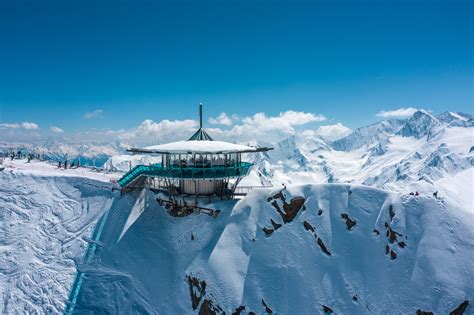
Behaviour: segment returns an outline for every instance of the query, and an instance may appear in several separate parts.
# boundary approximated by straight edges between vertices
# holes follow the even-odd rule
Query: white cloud
[[[320,126],[317,131],[318,134],[322,137],[328,140],[333,141],[341,138],[351,133],[352,131],[351,129],[347,127],[340,123],[339,123],[332,125]]]
[[[254,140],[269,141],[279,140],[285,136],[297,133],[295,127],[304,125],[313,122],[321,121],[327,119],[323,116],[310,113],[289,111],[283,112],[276,116],[268,116],[262,112],[242,119],[236,115],[224,114],[234,123],[229,125],[224,120],[225,124],[220,123],[223,127],[205,128],[214,139],[235,142],[241,142]],[[184,140],[191,136],[198,128],[198,121],[194,120],[165,120],[157,122],[147,119],[135,128],[124,130],[113,130],[93,131],[81,134],[82,139],[99,139],[104,138],[112,140],[115,139],[122,141],[126,141],[135,145],[149,145],[174,141]],[[219,123],[218,118],[225,115],[221,115],[215,119]]]
[[[250,117],[244,117],[242,125],[236,125],[231,129],[232,133],[237,136],[246,134],[251,135],[255,135],[275,131],[285,134],[294,134],[295,132],[294,126],[301,126],[313,122],[317,122],[327,120],[323,115],[317,115],[312,113],[298,112],[290,110],[291,111],[282,112],[277,116],[268,116],[264,113],[258,113]]]
[[[0,128],[5,129],[17,129],[22,128],[28,130],[34,130],[39,129],[39,125],[35,123],[31,122],[22,122],[21,124],[19,123],[4,123],[0,124]]]
[[[152,136],[157,136],[171,134],[182,133],[188,130],[194,130],[197,126],[197,122],[194,120],[173,120],[175,121],[168,120],[164,120],[160,122],[155,122],[151,120],[144,120],[135,132],[137,135]]]
[[[84,118],[87,119],[95,119],[101,117],[104,112],[102,109],[96,109],[96,110],[89,112],[87,112],[84,114]]]
[[[17,129],[21,127],[21,125],[17,123],[3,123],[1,124],[0,125],[0,129]]]
[[[157,144],[158,143],[165,143],[170,141],[183,140],[188,136],[195,132],[198,126],[198,122],[194,120],[164,120],[159,122],[155,122],[152,120],[146,119],[138,127],[127,130],[109,130],[105,132],[107,137],[115,137],[121,140],[133,141],[133,142]]]
[[[214,118],[213,117],[209,118],[209,122],[210,124],[219,125],[230,126],[233,124],[233,120],[238,118],[235,116],[237,115],[232,115],[232,117],[230,117],[224,112],[222,112],[218,117]]]
[[[403,107],[398,109],[389,111],[385,111],[383,110],[377,113],[376,116],[384,118],[403,118],[408,117],[414,114],[414,113],[420,109],[418,109],[411,107],[405,108]]]
[[[39,128],[39,127],[36,123],[28,122],[24,122],[21,124],[22,128],[29,130],[35,130]]]
[[[214,139],[233,142],[261,141],[272,142],[280,140],[287,136],[300,133],[302,127],[307,124],[326,120],[325,116],[316,114],[289,110],[270,117],[264,113],[258,113],[251,116],[245,117],[223,113],[215,118],[218,125],[206,129]],[[135,146],[142,146],[188,139],[199,128],[197,120],[165,120],[157,122],[147,119],[134,128],[113,130],[94,129],[70,135],[71,140],[78,142],[97,143],[117,141]],[[23,140],[32,137],[30,129],[27,135],[22,124],[0,124],[0,128],[18,128],[16,129],[8,129],[10,139],[17,140],[21,136]],[[62,129],[51,125],[49,131],[61,134]],[[48,136],[42,133],[38,136],[44,139]],[[39,127],[35,124],[29,123],[28,127]],[[36,135],[32,140],[38,140]]]
[[[50,129],[53,133],[63,133],[64,131],[64,130],[60,128],[55,126],[51,126]]]

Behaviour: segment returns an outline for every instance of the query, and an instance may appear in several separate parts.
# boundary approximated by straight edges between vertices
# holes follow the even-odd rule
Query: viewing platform
[[[161,192],[160,202],[168,207],[171,213],[177,215],[188,214],[190,209],[199,207],[198,198],[205,198],[210,199],[216,197],[221,199],[230,199],[237,195],[244,195],[250,188],[237,189],[241,179],[250,173],[253,163],[242,161],[243,157],[247,157],[251,154],[257,154],[273,149],[268,147],[257,147],[215,140],[202,128],[202,103],[199,108],[200,120],[199,129],[187,140],[179,141],[142,148],[132,148],[127,151],[133,154],[146,154],[161,157],[161,163],[146,165],[137,165],[117,181],[124,192],[146,187]]]
[[[144,165],[139,165],[135,167],[118,180],[118,184],[122,187],[125,187],[141,176],[163,177],[167,178],[193,180],[194,179],[211,179],[215,180],[227,178],[236,178],[248,175],[249,171],[254,164],[246,162],[241,162],[237,164],[231,164],[224,166],[218,166],[220,165],[212,166],[208,165],[196,166],[179,165],[167,167],[162,164]]]

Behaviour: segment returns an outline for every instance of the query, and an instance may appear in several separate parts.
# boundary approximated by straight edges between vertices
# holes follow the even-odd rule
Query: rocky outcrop
[[[201,315],[217,315],[218,313],[225,314],[222,310],[218,305],[214,305],[212,301],[208,299],[205,299],[202,304],[198,314]]]
[[[275,222],[272,218],[270,221],[272,228],[263,227],[262,228],[267,237],[269,236],[275,231],[282,227],[282,225],[293,221],[301,209],[305,209],[304,203],[306,198],[300,197],[296,197],[291,199],[289,203],[287,202],[285,194],[283,193],[284,189],[274,195],[267,198],[267,202],[270,202],[277,212],[281,217],[283,221],[283,224]],[[278,201],[282,202],[282,206],[279,205]]]
[[[260,300],[262,301],[262,305],[264,306],[266,314],[267,313],[268,314],[272,314],[273,312],[272,310],[267,304],[264,300],[265,299]]]
[[[232,312],[232,315],[239,315],[245,310],[245,306],[243,306],[241,305]]]
[[[187,278],[190,292],[192,305],[193,310],[196,310],[198,306],[206,292],[206,283],[205,281],[201,281],[197,278],[193,276],[189,274]]]
[[[465,311],[469,305],[469,301],[467,300],[466,300],[460,304],[457,308],[452,311],[451,311],[449,315],[463,315]]]
[[[434,313],[429,311],[424,311],[420,309],[419,308],[416,312],[416,315],[434,315]]]
[[[392,224],[393,220],[396,215],[393,205],[389,205],[389,215],[390,219],[389,222],[385,222],[384,226],[386,230],[387,243],[385,247],[385,254],[390,256],[391,261],[397,259],[397,252],[393,246],[398,243],[398,248],[405,248],[407,245],[404,240],[399,240],[400,238],[404,238],[402,234],[392,229]]]
[[[324,314],[332,314],[333,312],[333,310],[329,307],[325,305],[322,305],[323,310]]]
[[[340,217],[344,219],[348,230],[351,230],[356,224],[357,223],[356,220],[351,219],[347,213],[342,213]]]
[[[321,239],[321,238],[318,237],[317,239],[317,243],[321,249],[326,255],[331,256],[331,254],[327,248],[326,246]]]

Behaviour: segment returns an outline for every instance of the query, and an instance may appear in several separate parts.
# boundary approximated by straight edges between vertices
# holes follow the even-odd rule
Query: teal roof
[[[201,141],[205,140],[209,141],[213,141],[212,137],[203,129],[201,128],[199,128],[189,139],[188,141]]]

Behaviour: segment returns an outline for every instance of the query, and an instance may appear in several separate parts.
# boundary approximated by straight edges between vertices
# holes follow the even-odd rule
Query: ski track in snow
[[[75,262],[80,260],[86,246],[85,236],[89,236],[95,224],[105,210],[109,208],[115,194],[108,190],[96,190],[84,184],[95,184],[93,180],[83,178],[42,176],[19,172],[1,172],[0,177],[0,236],[0,296],[3,314],[56,314],[62,312],[75,270]]]

